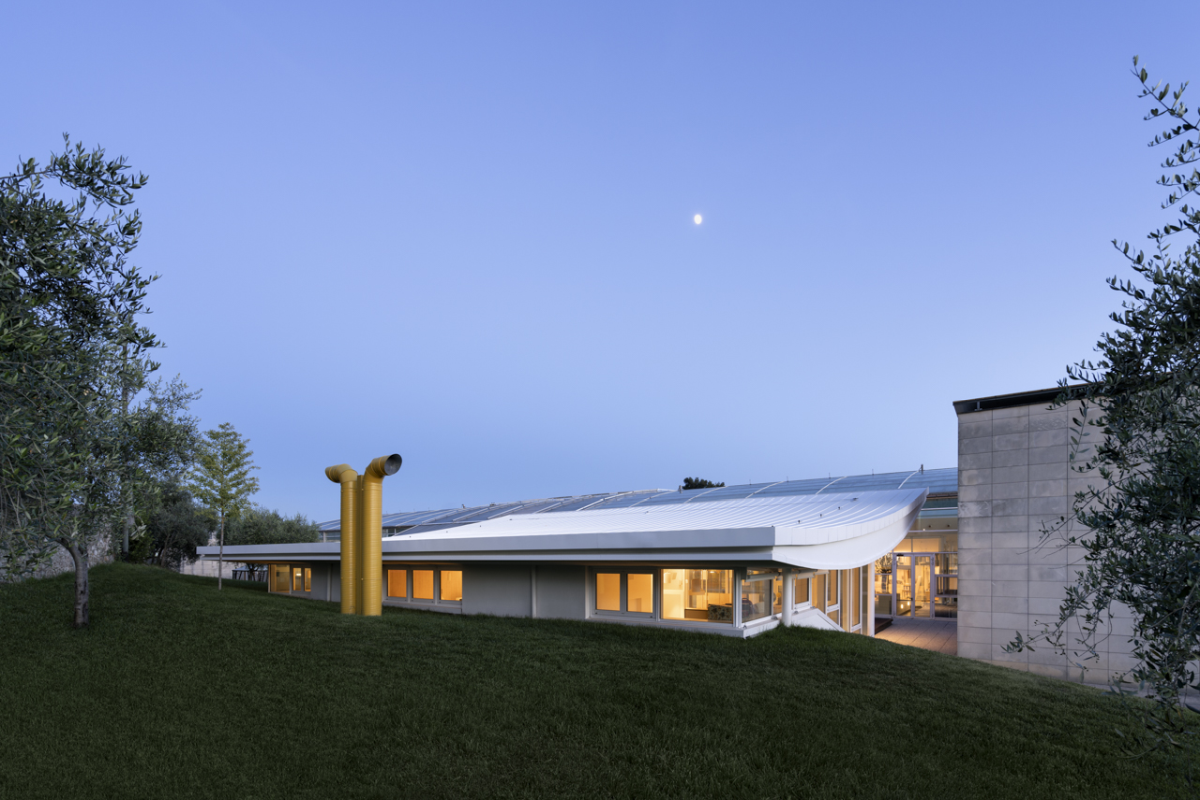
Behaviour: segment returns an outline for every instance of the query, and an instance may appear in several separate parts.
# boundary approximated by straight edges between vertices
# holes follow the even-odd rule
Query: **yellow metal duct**
[[[373,459],[361,479],[362,490],[362,509],[360,518],[361,544],[361,575],[362,595],[361,614],[371,616],[381,615],[382,603],[382,555],[381,550],[382,528],[382,480],[400,469],[402,462],[401,455],[393,454]]]
[[[359,507],[360,503],[359,476],[347,463],[326,468],[325,473],[330,480],[341,485],[340,575],[341,581],[341,614],[360,614],[361,605],[359,601],[360,583],[359,571],[361,552]]]

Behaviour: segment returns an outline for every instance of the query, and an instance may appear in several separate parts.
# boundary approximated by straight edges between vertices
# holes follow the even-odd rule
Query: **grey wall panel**
[[[531,567],[527,565],[514,565],[506,564],[494,565],[463,565],[463,600],[462,611],[466,614],[489,614],[498,616],[529,617],[532,609],[531,592]]]
[[[536,571],[537,606],[536,613],[537,618],[576,619],[586,619],[586,568],[582,566],[562,565],[539,565]]]
[[[328,596],[331,601],[340,603],[341,599],[340,574],[340,562],[334,562],[328,567],[329,571],[329,579],[331,583],[330,590]]]

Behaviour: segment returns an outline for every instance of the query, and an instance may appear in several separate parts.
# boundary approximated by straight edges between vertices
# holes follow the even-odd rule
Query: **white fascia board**
[[[769,548],[777,544],[775,527],[731,529],[623,531],[619,532],[542,534],[505,536],[449,536],[442,538],[388,538],[383,541],[384,557],[413,554],[439,553],[448,555],[480,552],[521,554],[530,552],[593,553],[620,553],[630,551],[702,550],[712,548]]]
[[[259,560],[277,558],[282,561],[287,559],[306,560],[337,560],[340,556],[340,543],[295,543],[289,544],[224,546],[224,561]],[[204,557],[218,557],[221,549],[217,546],[197,547],[197,554]]]

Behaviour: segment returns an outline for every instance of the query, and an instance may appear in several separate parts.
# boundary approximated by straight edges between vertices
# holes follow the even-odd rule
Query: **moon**
[[[703,219],[701,214],[694,214],[693,220],[695,225],[699,225],[702,223]]]

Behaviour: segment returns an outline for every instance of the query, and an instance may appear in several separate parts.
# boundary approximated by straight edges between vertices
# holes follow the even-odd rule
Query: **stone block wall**
[[[1044,644],[1031,652],[1006,653],[1003,648],[1020,632],[1028,636],[1040,630],[1040,623],[1056,621],[1061,600],[1081,561],[1082,549],[1042,541],[1041,531],[1069,514],[1075,494],[1097,478],[1072,471],[1070,460],[1072,406],[1051,409],[1044,403],[959,413],[959,583],[958,655],[1050,676],[1100,684],[1132,666],[1128,636],[1133,619],[1119,611],[1108,635],[1099,643],[1099,660],[1082,661],[1083,656],[1060,655]]]

